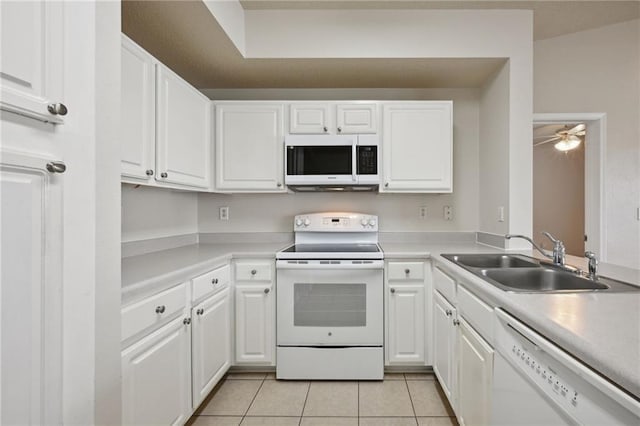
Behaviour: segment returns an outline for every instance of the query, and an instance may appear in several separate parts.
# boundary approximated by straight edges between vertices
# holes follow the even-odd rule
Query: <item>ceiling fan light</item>
[[[554,145],[555,149],[559,150],[564,152],[572,150],[578,147],[581,143],[581,139],[575,135],[571,135],[565,138],[564,138],[558,142]]]

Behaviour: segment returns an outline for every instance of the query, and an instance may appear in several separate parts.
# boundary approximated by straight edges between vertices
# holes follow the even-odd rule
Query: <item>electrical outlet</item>
[[[425,206],[421,206],[419,209],[419,217],[424,220],[425,219],[427,218],[427,207]]]
[[[499,206],[498,209],[498,222],[504,222],[505,219],[504,214],[504,208],[503,206]]]
[[[229,207],[220,207],[219,210],[219,219],[222,220],[229,220]]]
[[[443,210],[444,220],[449,221],[451,221],[453,217],[452,208],[451,206],[444,206]]]

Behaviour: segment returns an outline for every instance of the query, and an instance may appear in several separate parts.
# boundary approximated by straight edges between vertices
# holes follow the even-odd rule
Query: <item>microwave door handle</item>
[[[357,154],[357,145],[355,141],[354,141],[352,145],[352,180],[355,184],[357,181],[357,165],[358,161]]]

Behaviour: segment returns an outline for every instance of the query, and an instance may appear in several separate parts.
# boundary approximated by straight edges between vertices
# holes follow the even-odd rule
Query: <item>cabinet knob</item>
[[[328,130],[328,129],[325,125],[323,128],[324,133],[325,132],[329,131]]]
[[[387,181],[384,185],[385,187],[389,187],[389,183]]]
[[[265,288],[264,291],[265,294],[267,294],[271,291],[270,290],[269,288]]]
[[[67,114],[68,110],[66,106],[62,103],[52,103],[47,106],[47,111],[53,115],[58,115],[63,116]]]
[[[197,310],[196,313],[198,315],[202,315],[204,313],[204,309],[202,308],[201,308]]]
[[[337,130],[339,133],[342,132],[342,128],[340,127],[338,127]]]
[[[153,176],[154,172],[152,169],[147,169],[149,170],[145,170],[147,171],[145,172],[147,176]]]
[[[450,316],[452,315],[452,311],[448,309],[445,311],[446,316]]]
[[[256,269],[252,269],[250,272],[252,276],[255,276],[257,274],[257,270]]]
[[[165,305],[161,305],[156,307],[155,311],[157,314],[161,314],[165,312],[166,308]]]
[[[396,291],[396,289],[395,288],[391,288],[390,291],[391,293],[395,293]]]
[[[461,323],[460,322],[458,319],[454,319],[453,321],[453,325],[456,326],[457,326]]]
[[[66,170],[66,164],[60,161],[53,161],[46,164],[46,169],[51,173],[64,173]]]
[[[404,270],[405,274],[410,274],[411,270],[410,272],[410,268],[409,270],[408,268]]]
[[[215,285],[216,284],[219,282],[218,278],[213,278],[211,282]]]
[[[168,173],[166,172],[162,172],[161,174],[161,178],[166,178],[168,177]]]
[[[186,325],[190,325],[191,323],[191,318],[186,318],[183,320],[183,324]]]
[[[277,187],[282,187],[282,183],[278,182],[277,185]]]

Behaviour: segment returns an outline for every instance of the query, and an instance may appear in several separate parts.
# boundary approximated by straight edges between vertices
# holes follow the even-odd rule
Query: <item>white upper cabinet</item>
[[[419,102],[384,103],[383,108],[383,136],[382,140],[383,182],[380,188],[381,192],[428,192],[443,193],[452,192],[452,154],[453,150],[452,129],[452,101],[423,101]]]
[[[121,96],[122,111],[121,122],[122,134],[121,153],[122,176],[144,179],[151,179],[155,172],[155,93],[154,64],[153,57],[128,38],[122,34],[121,64],[122,74],[121,81],[122,85]]]
[[[63,15],[65,6],[64,2],[45,1],[1,1],[0,6],[0,38],[1,42],[0,79],[2,90],[0,105],[1,109],[19,114],[42,121],[56,123],[63,123],[63,116],[67,114],[63,90],[63,75],[64,55],[63,42],[64,24]]]
[[[235,192],[284,192],[284,148],[283,119],[284,105],[280,103],[246,102],[218,102],[216,106],[215,132],[216,154],[215,189],[222,191]]]
[[[156,160],[157,168],[155,176],[158,181],[204,188],[208,188],[210,181],[211,153],[210,149],[211,139],[210,100],[170,70],[158,63],[156,69],[157,82],[156,115]]]
[[[292,103],[289,107],[289,133],[294,134],[365,134],[377,132],[377,104],[372,102],[355,102],[335,103],[331,102],[321,103]]]

